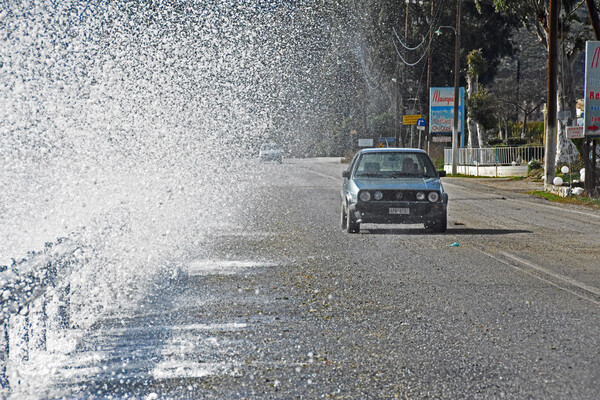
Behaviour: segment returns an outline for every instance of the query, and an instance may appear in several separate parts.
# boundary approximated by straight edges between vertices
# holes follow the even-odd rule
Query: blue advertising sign
[[[452,134],[453,128],[454,106],[454,87],[432,87],[430,90],[430,120],[429,131],[431,135],[443,134],[447,135]],[[465,87],[459,87],[459,131],[458,133],[460,138],[459,143],[461,147],[465,147],[464,122],[464,103]]]

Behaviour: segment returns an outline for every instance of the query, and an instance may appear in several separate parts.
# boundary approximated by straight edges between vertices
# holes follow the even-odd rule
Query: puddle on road
[[[123,327],[119,327],[107,329],[104,333],[112,333],[110,334],[129,332],[136,332],[137,334],[146,333],[150,333],[158,331],[164,332],[169,331],[231,331],[246,328],[248,324],[242,323],[222,323],[220,324],[200,324],[178,325],[153,325],[145,326]]]
[[[222,232],[217,232],[217,236],[221,238],[226,238],[231,237],[229,238],[250,237],[268,237],[277,236],[278,234],[277,232],[267,231],[234,231],[234,229],[229,229],[227,230],[222,230]]]
[[[129,382],[147,382],[177,379],[202,378],[213,375],[232,374],[239,368],[234,348],[240,346],[238,334],[229,334],[247,329],[248,325],[242,322],[198,323],[168,323],[173,313],[186,313],[186,307],[178,308],[178,299],[171,299],[173,303],[164,303],[166,309],[154,308],[146,311],[133,309],[122,310],[114,320],[109,320],[85,339],[84,332],[78,332],[77,339],[72,345],[54,349],[51,331],[48,335],[48,346],[53,352],[31,352],[29,363],[17,367],[26,385],[12,387],[14,392],[26,397],[43,393],[59,397],[77,390],[88,390],[98,384],[121,385],[126,388]],[[183,267],[188,276],[234,275],[278,265],[272,262],[262,261],[198,259],[190,262]],[[43,377],[39,384],[31,385],[39,376]],[[203,294],[196,293],[204,301],[208,301]],[[77,342],[82,347],[76,348]]]
[[[173,360],[167,360],[169,361],[162,362],[151,372],[151,376],[155,379],[173,379],[200,378],[225,373],[233,368],[232,364],[224,363],[206,363],[189,361]]]
[[[277,265],[269,262],[245,261],[211,260],[198,260],[190,263],[187,267],[186,272],[191,276],[214,275],[232,275],[248,271],[249,270],[264,267],[271,267]]]
[[[124,381],[150,382],[153,380],[200,378],[213,375],[231,373],[237,369],[239,363],[233,360],[230,352],[234,341],[221,334],[246,329],[247,323],[232,323],[168,325],[156,325],[152,326],[113,328],[103,332],[104,341],[97,342],[93,349],[74,353],[70,351],[50,353],[42,352],[31,354],[30,363],[19,367],[19,374],[26,379],[27,385],[13,387],[13,392],[19,396],[37,398],[42,392],[60,397],[71,390],[87,386],[90,380],[112,384]],[[136,337],[135,347],[137,352],[124,347],[132,345],[131,337]]]
[[[198,331],[206,329],[210,326],[192,325],[185,330],[175,332],[161,350],[160,355],[161,359],[148,374],[155,379],[175,379],[198,378],[219,374],[229,373],[234,367],[234,363],[227,354],[231,345],[231,341],[224,337],[209,336],[204,338]],[[215,324],[210,327],[212,329],[231,331],[245,328],[247,324]]]

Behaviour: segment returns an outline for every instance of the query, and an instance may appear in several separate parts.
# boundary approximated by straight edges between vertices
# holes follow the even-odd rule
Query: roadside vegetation
[[[590,198],[591,197],[572,196],[562,197],[552,193],[544,191],[529,191],[528,194],[538,197],[543,198],[552,202],[564,204],[573,204],[591,207],[595,209],[600,209],[600,199]]]

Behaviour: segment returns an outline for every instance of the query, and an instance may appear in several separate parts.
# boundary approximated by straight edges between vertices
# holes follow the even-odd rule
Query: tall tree
[[[468,67],[467,78],[468,83],[467,88],[468,97],[471,98],[477,94],[479,90],[479,79],[480,75],[484,74],[487,69],[487,63],[484,57],[481,49],[477,49],[470,52],[467,57],[467,63]],[[474,138],[477,137],[477,146],[480,148],[484,146],[483,139],[483,128],[480,123],[479,123],[472,118],[473,113],[470,112],[467,121],[469,135],[468,140],[468,147],[470,148],[474,147]]]
[[[580,53],[584,50],[586,41],[593,38],[587,14],[581,7],[583,3],[577,0],[562,0],[561,4],[560,17],[560,27],[558,37],[558,75],[557,108],[558,112],[570,110],[571,118],[559,121],[557,132],[557,144],[556,163],[570,163],[576,153],[572,142],[566,138],[566,127],[572,125],[572,121],[576,116],[576,107],[575,80],[573,69],[575,63]],[[523,23],[542,43],[548,50],[549,28],[549,2],[538,0],[494,0],[495,7],[501,12],[512,15],[520,19]]]

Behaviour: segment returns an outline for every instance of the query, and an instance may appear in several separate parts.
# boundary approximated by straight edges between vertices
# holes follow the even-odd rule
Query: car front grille
[[[427,195],[432,191],[424,191],[402,190],[381,190],[383,197],[381,200],[375,200],[374,197],[375,190],[368,190],[371,194],[371,201],[388,201],[393,202],[397,201],[416,202],[418,201],[416,197],[418,192],[424,192],[426,196],[424,200],[420,200],[423,202],[428,202]],[[396,196],[397,193],[402,193],[402,198],[398,199]]]

